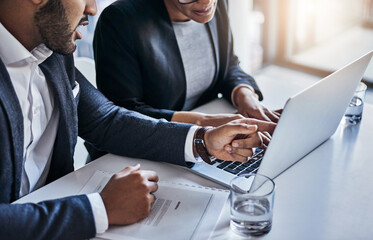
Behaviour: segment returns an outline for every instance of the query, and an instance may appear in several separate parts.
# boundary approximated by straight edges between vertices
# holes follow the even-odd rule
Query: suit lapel
[[[1,81],[0,94],[0,100],[6,112],[11,131],[13,148],[13,172],[14,176],[13,193],[13,200],[19,198],[19,193],[21,180],[23,160],[24,131],[23,128],[23,117],[21,108],[15,91],[9,75],[4,64],[0,58],[0,77]]]
[[[40,67],[52,88],[55,101],[55,107],[58,107],[59,111],[59,121],[56,139],[55,142],[50,170],[47,181],[50,182],[64,175],[73,170],[73,160],[72,158],[74,149],[77,139],[78,132],[77,108],[72,92],[72,87],[65,69],[65,67],[61,59],[55,54],[54,54],[39,66]]]

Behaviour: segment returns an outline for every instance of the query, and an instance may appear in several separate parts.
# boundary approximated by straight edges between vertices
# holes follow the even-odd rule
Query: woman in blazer
[[[95,31],[94,44],[97,78],[97,87],[111,100],[116,104],[156,118],[164,118],[170,121],[191,123],[199,125],[211,125],[216,126],[237,118],[252,117],[268,121],[278,122],[279,113],[270,111],[259,102],[263,97],[254,79],[242,71],[239,66],[239,62],[233,51],[233,41],[227,13],[227,0],[119,0],[105,9],[101,15]],[[217,97],[219,93],[236,106],[239,114],[228,114],[210,115],[188,111],[208,102]]]

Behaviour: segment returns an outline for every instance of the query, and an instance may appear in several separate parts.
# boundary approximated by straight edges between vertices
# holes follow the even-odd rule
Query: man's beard
[[[74,52],[76,48],[76,45],[72,38],[74,31],[71,31],[71,27],[68,21],[65,9],[63,5],[60,0],[50,0],[36,12],[34,18],[40,34],[42,38],[44,44],[53,51],[66,55]]]

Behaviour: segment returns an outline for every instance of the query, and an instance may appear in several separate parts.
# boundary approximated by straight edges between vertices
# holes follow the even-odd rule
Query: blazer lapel
[[[13,149],[13,167],[12,172],[14,175],[13,193],[12,196],[13,200],[18,199],[19,195],[21,179],[22,174],[23,156],[24,135],[23,124],[23,117],[21,108],[15,91],[9,75],[4,64],[0,58],[0,77],[1,81],[0,96],[0,100],[6,112],[12,136],[13,141],[12,142],[13,147],[10,149]]]
[[[166,53],[168,61],[163,63],[173,67],[171,72],[169,70],[168,75],[169,81],[175,83],[173,84],[178,85],[177,89],[184,89],[183,94],[179,94],[175,91],[170,93],[175,95],[175,99],[177,99],[177,103],[176,108],[183,108],[185,102],[186,94],[186,76],[184,67],[180,51],[175,34],[171,20],[168,14],[166,6],[164,4],[163,0],[153,1],[154,7],[158,8],[158,20],[162,26],[159,30],[161,31],[159,36],[164,36],[162,38],[163,42],[161,46],[163,48],[162,51]]]
[[[218,72],[220,68],[219,63],[220,63],[219,54],[219,41],[218,37],[216,17],[212,17],[214,18],[209,22],[207,24],[209,30],[212,43],[214,48],[215,58],[216,70],[215,75],[214,82],[217,80],[218,76]]]
[[[48,183],[64,175],[73,170],[73,154],[75,145],[77,140],[78,130],[77,107],[72,92],[72,87],[65,69],[65,67],[61,59],[60,60],[56,54],[54,54],[39,66],[44,74],[47,80],[51,85],[53,91],[55,102],[55,107],[58,107],[59,111],[59,121],[52,159],[50,170],[47,180]]]

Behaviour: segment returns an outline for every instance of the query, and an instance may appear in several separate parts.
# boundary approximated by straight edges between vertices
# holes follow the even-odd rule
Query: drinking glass
[[[344,117],[345,121],[346,124],[350,125],[354,125],[360,122],[362,118],[363,109],[364,105],[364,100],[367,87],[364,83],[360,82],[349,105],[346,110]]]
[[[251,174],[243,174],[236,177],[231,181],[230,188],[231,196],[230,194],[231,205],[230,209],[231,217],[230,225],[232,230],[240,235],[247,236],[259,236],[268,233],[271,229],[272,223],[275,183],[269,177],[259,174],[249,173]]]

